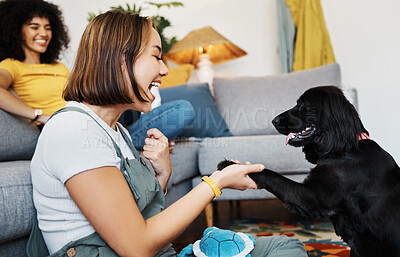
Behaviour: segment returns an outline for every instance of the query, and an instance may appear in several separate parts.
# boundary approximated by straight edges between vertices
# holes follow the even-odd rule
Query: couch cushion
[[[0,162],[0,223],[0,243],[23,237],[29,235],[31,229],[34,209],[33,207],[31,178],[30,171],[30,161],[15,161],[11,162]]]
[[[35,124],[30,124],[23,119],[18,118],[0,109],[0,161],[19,160],[27,160],[32,158],[36,145],[39,133],[39,130]]]
[[[192,178],[190,178],[178,184],[171,186],[168,185],[168,191],[165,197],[165,207],[167,207],[169,206],[186,195],[192,188]]]
[[[200,141],[194,139],[186,142],[176,142],[174,150],[170,155],[171,159],[172,173],[169,183],[173,186],[178,184],[183,181],[196,176],[199,174],[198,167],[198,156]]]
[[[163,103],[176,100],[187,100],[192,104],[195,114],[195,116],[192,124],[185,128],[179,136],[184,138],[195,137],[199,138],[210,137],[231,136],[231,134],[226,123],[217,109],[207,83],[201,84],[191,84],[167,88],[160,88],[160,94]]]
[[[214,78],[214,89],[217,108],[225,119],[231,132],[235,135],[254,135],[277,134],[277,132],[271,123],[272,119],[280,113],[294,106],[301,94],[309,88],[321,85],[334,85],[341,86],[341,81],[340,72],[338,64],[334,63],[312,69],[280,75],[260,77]]]
[[[282,173],[308,173],[310,169],[315,166],[305,160],[304,154],[302,152],[301,148],[296,148],[291,146],[285,145],[285,136],[281,135],[264,135],[260,136],[240,136],[220,138],[208,138],[202,141],[200,145],[199,156],[199,169],[201,175],[209,175],[216,170],[216,167],[219,162],[224,159],[236,159],[240,158],[239,161],[244,162],[248,161],[252,163],[259,163],[264,164],[266,168]]]
[[[17,257],[25,257],[27,256],[26,251],[26,246],[28,241],[28,237],[25,237],[21,238],[10,241],[4,243],[0,243],[0,256],[5,257],[10,257],[8,256]]]

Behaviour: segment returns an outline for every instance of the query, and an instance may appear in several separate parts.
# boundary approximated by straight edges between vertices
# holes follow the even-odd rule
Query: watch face
[[[40,109],[35,109],[35,114],[38,116],[42,115],[43,113],[44,112]]]

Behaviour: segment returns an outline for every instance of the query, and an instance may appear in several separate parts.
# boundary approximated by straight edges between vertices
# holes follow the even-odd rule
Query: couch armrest
[[[354,88],[342,88],[342,90],[344,94],[351,104],[358,110],[358,99],[357,90]]]
[[[34,211],[32,195],[32,188],[30,170],[30,161],[13,161],[9,162],[0,162],[0,232],[0,243],[11,241],[29,235],[32,225]]]
[[[39,134],[39,130],[35,124],[31,123],[25,119],[19,118],[4,111],[0,108],[0,161],[21,160],[27,160],[31,159],[34,152]]]

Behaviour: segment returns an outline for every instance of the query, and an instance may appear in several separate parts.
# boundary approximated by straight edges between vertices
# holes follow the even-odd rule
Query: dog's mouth
[[[299,132],[295,133],[293,132],[288,134],[286,138],[286,145],[289,144],[293,144],[304,141],[305,139],[309,138],[315,134],[316,130],[315,124],[310,126],[307,126],[305,129]]]

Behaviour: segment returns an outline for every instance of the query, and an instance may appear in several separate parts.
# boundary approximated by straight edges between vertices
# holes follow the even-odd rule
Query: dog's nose
[[[282,117],[276,116],[278,117],[276,117],[272,120],[272,124],[275,126],[279,125],[280,121],[281,123]]]

